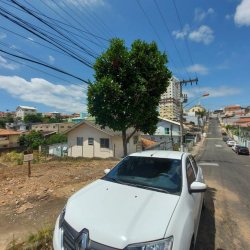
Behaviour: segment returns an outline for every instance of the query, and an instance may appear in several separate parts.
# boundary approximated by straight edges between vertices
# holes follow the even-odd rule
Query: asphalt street
[[[222,140],[220,127],[218,119],[210,119],[207,136],[200,154],[197,158],[198,164],[202,167],[205,180],[208,185],[208,189],[205,195],[205,199],[206,207],[202,214],[198,236],[196,249],[210,250],[215,249],[220,250],[239,249],[250,250],[250,156],[238,155]]]

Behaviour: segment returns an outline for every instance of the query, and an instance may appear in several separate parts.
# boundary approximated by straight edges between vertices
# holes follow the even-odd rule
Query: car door
[[[197,232],[199,220],[200,215],[201,197],[201,193],[190,193],[189,191],[189,194],[193,202],[193,217],[194,221],[195,233]],[[194,169],[191,161],[189,157],[188,156],[186,163],[186,171],[187,177],[188,189],[190,189],[190,186],[195,180],[196,182],[197,174]]]

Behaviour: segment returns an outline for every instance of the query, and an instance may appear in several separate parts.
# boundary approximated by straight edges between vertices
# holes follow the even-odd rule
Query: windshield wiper
[[[121,184],[125,184],[124,183],[117,179],[113,177],[106,177],[108,176],[102,178],[105,180],[112,181],[113,182]]]
[[[144,188],[144,189],[157,191],[167,193],[171,193],[165,190],[166,189],[159,188],[148,186],[138,184],[138,187]]]
[[[125,184],[127,185],[136,187],[145,189],[149,190],[153,190],[166,193],[171,193],[169,192],[164,189],[153,187],[140,184],[136,183],[126,182],[122,182],[120,183]]]

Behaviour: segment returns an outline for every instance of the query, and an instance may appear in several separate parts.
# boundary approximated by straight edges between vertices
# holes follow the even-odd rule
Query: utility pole
[[[184,151],[183,134],[183,103],[187,102],[187,95],[183,95],[182,90],[182,86],[184,85],[191,84],[191,86],[194,82],[197,86],[198,80],[198,78],[194,78],[196,79],[192,79],[179,81],[180,87],[180,151],[182,152]]]

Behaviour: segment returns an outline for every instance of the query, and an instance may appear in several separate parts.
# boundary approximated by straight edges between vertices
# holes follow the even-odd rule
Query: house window
[[[88,138],[88,145],[94,145],[94,138]]]
[[[77,146],[82,146],[83,144],[83,137],[77,137]]]
[[[136,144],[138,143],[138,136],[134,136],[133,139],[133,143]]]
[[[107,138],[100,138],[100,147],[103,148],[109,148],[109,139]]]
[[[169,134],[169,130],[171,130],[169,128],[165,128],[165,134],[169,135],[167,134]]]
[[[60,126],[60,128],[64,128],[64,126]]]

